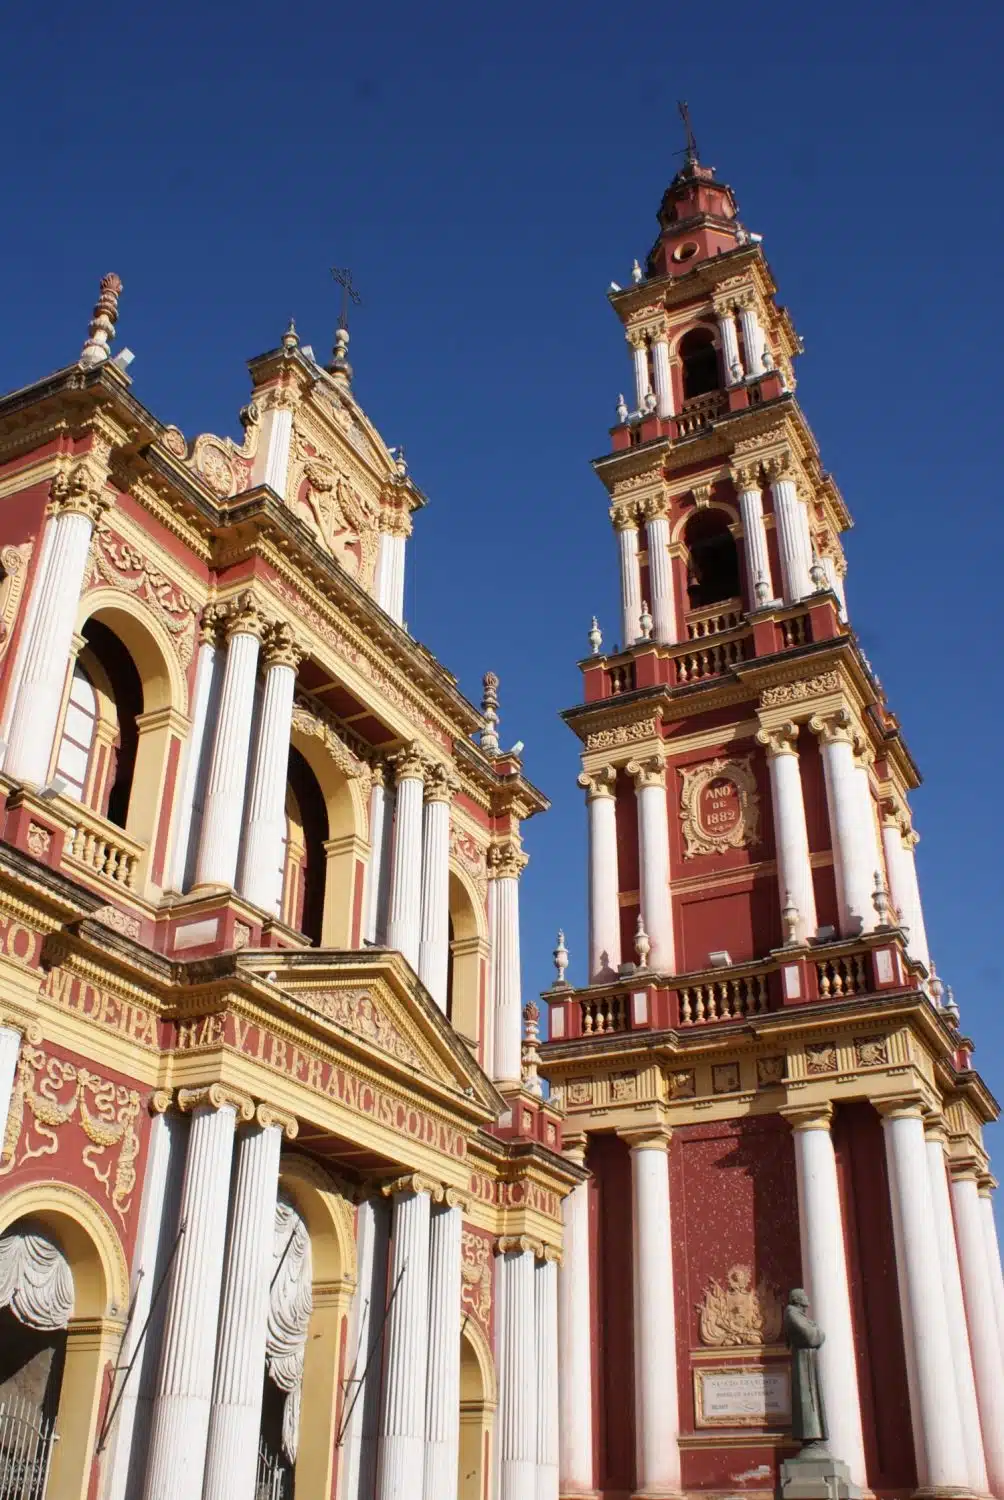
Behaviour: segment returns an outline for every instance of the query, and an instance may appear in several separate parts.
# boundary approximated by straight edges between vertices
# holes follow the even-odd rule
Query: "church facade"
[[[645,1500],[674,1495],[772,1495],[793,1438],[782,1310],[790,1288],[804,1286],[826,1339],[818,1358],[832,1447],[861,1493],[1004,1497],[1004,1298],[983,1129],[998,1113],[927,951],[909,802],[919,774],[848,616],[840,535],[851,523],[795,398],[796,334],[730,190],[691,154],[662,199],[659,240],[629,286],[610,295],[631,347],[636,385],[595,468],[609,495],[621,578],[621,644],[607,650],[596,626],[569,725],[580,741],[589,835],[587,983],[571,986],[563,941],[541,1012],[520,993],[521,825],[548,805],[498,735],[498,681],[488,673],[478,709],[403,620],[405,549],[425,498],[355,399],[345,327],[323,366],[290,326],[278,347],[252,360],[241,438],[184,434],[140,405],[114,342],[122,284],[106,276],[79,359],[0,402],[0,1495],[36,1500]]]
[[[773,1494],[780,1462],[791,1453],[791,1384],[781,1318],[790,1289],[803,1286],[826,1340],[817,1354],[832,1450],[861,1494],[1004,1495],[1004,1296],[983,1127],[998,1114],[929,955],[915,865],[910,797],[920,778],[894,713],[852,630],[840,538],[851,518],[797,401],[793,363],[801,347],[756,236],[742,226],[733,194],[691,151],[659,206],[659,238],[629,287],[609,293],[634,360],[633,408],[621,397],[608,453],[592,465],[608,493],[621,582],[620,644],[606,650],[595,619],[579,703],[563,716],[580,741],[589,844],[587,983],[571,987],[560,941],[542,1069],[564,1111],[564,1152],[590,1173],[565,1199],[565,1245],[559,1284],[561,1495]]]

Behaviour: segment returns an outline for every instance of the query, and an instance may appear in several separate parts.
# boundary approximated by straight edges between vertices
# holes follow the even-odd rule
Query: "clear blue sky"
[[[186,432],[236,432],[249,357],[275,345],[290,314],[319,354],[329,349],[337,306],[327,267],[351,264],[366,302],[352,323],[357,394],[390,443],[404,443],[413,475],[431,498],[410,548],[407,619],[477,700],[486,667],[501,674],[504,737],[526,740],[526,770],[553,799],[553,811],[530,825],[522,914],[526,993],[549,982],[555,928],[567,929],[574,978],[583,977],[585,812],[575,782],[576,743],[556,713],[576,700],[590,614],[616,636],[616,565],[604,494],[587,461],[604,449],[616,395],[630,383],[626,347],[603,293],[652,243],[658,199],[678,163],[677,97],[688,98],[702,155],[738,193],[745,222],[758,233],[805,344],[798,394],[858,524],[847,541],[851,614],[928,780],[914,800],[931,949],[977,1041],[977,1064],[1004,1098],[1001,929],[1001,459],[994,443],[1003,358],[1000,280],[1003,24],[991,6],[878,3],[670,6],[510,3],[500,6],[180,4],[169,7],[48,5],[9,13],[0,70],[4,154],[2,389],[28,382],[77,355],[102,272],[124,276],[119,343],[133,348],[136,395]]]

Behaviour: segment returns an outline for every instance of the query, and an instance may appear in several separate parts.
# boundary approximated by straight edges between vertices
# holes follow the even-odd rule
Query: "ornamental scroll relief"
[[[698,1305],[700,1342],[711,1347],[747,1347],[777,1343],[781,1333],[783,1309],[779,1292],[762,1277],[754,1288],[752,1268],[747,1265],[737,1264],[729,1269],[724,1287],[715,1277],[709,1279],[701,1301]]]
[[[4,656],[11,640],[13,625],[18,613],[34,542],[28,541],[18,545],[10,544],[0,549],[0,660]]]
[[[685,845],[684,858],[690,858],[707,853],[723,853],[730,849],[750,846],[759,842],[759,798],[749,756],[741,759],[718,759],[697,767],[679,769],[682,780],[680,816]]]
[[[296,989],[287,992],[296,1000],[317,1014],[331,1021],[390,1056],[417,1069],[422,1067],[422,1060],[416,1050],[376,1003],[368,989],[343,989],[321,990]]]
[[[74,1119],[90,1143],[82,1149],[82,1160],[103,1188],[119,1219],[125,1224],[137,1178],[135,1163],[141,1149],[136,1124],[140,1111],[140,1094],[68,1061],[48,1056],[41,1047],[23,1046],[0,1155],[0,1177],[32,1159],[56,1154],[60,1147],[59,1131]]]
[[[461,1295],[462,1307],[471,1313],[481,1325],[486,1333],[490,1332],[492,1289],[492,1241],[465,1229],[462,1233],[462,1253],[461,1270],[462,1282]]]
[[[92,540],[88,584],[93,587],[101,580],[140,597],[157,612],[170,633],[176,652],[183,667],[187,667],[193,658],[198,607],[194,599],[169,577],[151,566],[142,552],[113,531],[107,523],[99,523]]]

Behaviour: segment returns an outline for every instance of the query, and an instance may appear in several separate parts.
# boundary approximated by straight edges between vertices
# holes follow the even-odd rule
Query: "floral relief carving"
[[[379,501],[353,482],[350,475],[335,465],[304,432],[298,424],[294,428],[292,461],[288,494],[291,506],[307,523],[340,565],[366,587],[370,586],[374,573],[379,535],[378,527]]]
[[[487,885],[487,860],[485,851],[479,846],[473,836],[464,829],[451,822],[450,833],[450,855],[462,869],[466,871],[481,888]]]
[[[775,1343],[780,1338],[783,1312],[779,1291],[762,1276],[757,1284],[753,1286],[753,1269],[747,1265],[737,1263],[728,1270],[724,1287],[716,1278],[709,1278],[701,1301],[698,1305],[700,1342],[711,1347],[752,1347]]]
[[[462,1233],[461,1292],[462,1306],[472,1314],[488,1333],[490,1327],[492,1292],[492,1245],[490,1240],[465,1229]]]
[[[712,1089],[714,1094],[721,1094],[738,1092],[740,1087],[740,1071],[738,1063],[726,1063],[713,1066],[712,1072]]]
[[[619,1102],[637,1098],[638,1084],[637,1076],[632,1073],[619,1073],[611,1076],[610,1086],[612,1099]]]
[[[889,1062],[887,1038],[863,1038],[855,1039],[854,1045],[857,1062],[859,1066],[866,1067],[884,1065]]]
[[[193,657],[198,607],[194,599],[164,573],[150,566],[144,554],[132,544],[118,535],[105,523],[100,523],[94,533],[91,552],[92,563],[89,580],[92,587],[99,579],[137,595],[154,607],[170,633],[182,665],[187,666]]]
[[[709,853],[725,853],[730,849],[748,847],[759,842],[759,798],[749,756],[741,759],[717,759],[699,766],[679,769],[682,780],[680,815],[685,846],[684,857],[690,858]]]
[[[292,726],[306,735],[321,739],[327,751],[343,774],[350,778],[358,778],[367,776],[368,767],[350,748],[342,737],[341,733],[322,711],[299,701],[295,704],[292,714]]]
[[[50,850],[52,839],[52,831],[40,824],[30,822],[27,833],[27,843],[30,853],[39,858],[43,858]]]
[[[33,548],[33,541],[28,541],[18,545],[13,544],[0,547],[0,567],[2,571],[0,578],[0,659],[4,657],[10,641],[13,626],[23,594],[29,564]]]
[[[830,1041],[806,1044],[805,1050],[806,1064],[806,1072],[811,1075],[822,1074],[835,1071],[837,1066],[836,1042]]]
[[[98,909],[91,914],[92,918],[122,935],[132,938],[138,938],[141,930],[141,924],[138,917],[129,915],[118,908],[109,904]]]
[[[251,487],[253,461],[257,453],[260,434],[260,412],[257,404],[252,402],[240,411],[240,420],[244,430],[244,441],[240,447],[229,438],[222,438],[210,433],[200,434],[189,447],[183,434],[175,425],[167,427],[161,437],[162,444],[170,453],[196,472],[219,499],[227,498]]]
[[[585,750],[602,749],[629,744],[659,737],[659,717],[647,719],[596,731],[586,736]]]
[[[422,1067],[422,1059],[410,1042],[379,1007],[367,989],[335,989],[331,990],[297,990],[292,992],[297,1001],[396,1059],[417,1068]]]
[[[762,1057],[757,1059],[757,1081],[758,1087],[768,1087],[783,1082],[785,1076],[786,1058],[783,1054],[778,1056]]]
[[[670,1100],[679,1100],[692,1098],[696,1097],[696,1072],[692,1069],[674,1071],[669,1075],[668,1090]]]
[[[761,709],[777,707],[838,691],[841,687],[840,673],[835,670],[795,682],[781,684],[766,688],[760,695],[759,705]]]
[[[140,1094],[73,1063],[48,1056],[42,1048],[27,1045],[22,1047],[0,1158],[0,1175],[6,1175],[29,1160],[55,1154],[60,1148],[60,1130],[74,1119],[90,1143],[82,1149],[82,1160],[102,1186],[115,1212],[123,1223],[130,1208],[137,1177],[135,1163],[141,1147],[135,1125],[140,1112]]]

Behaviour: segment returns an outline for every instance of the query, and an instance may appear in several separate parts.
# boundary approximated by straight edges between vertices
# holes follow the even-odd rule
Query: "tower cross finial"
[[[350,300],[356,306],[361,305],[361,298],[353,283],[351,269],[347,268],[331,267],[331,274],[336,283],[342,287],[341,306],[338,327],[347,330],[348,326],[348,308]]]
[[[686,143],[685,152],[687,164],[694,165],[698,163],[698,149],[691,122],[687,101],[678,101],[678,110],[686,131]]]

